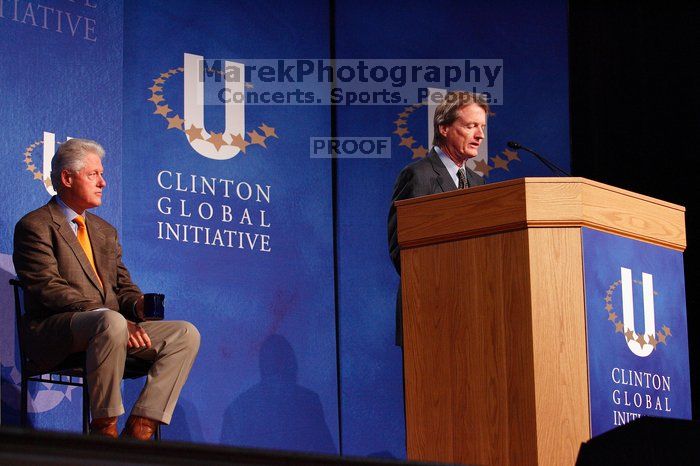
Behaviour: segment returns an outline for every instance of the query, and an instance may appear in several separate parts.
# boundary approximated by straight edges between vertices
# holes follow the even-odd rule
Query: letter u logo
[[[204,79],[203,70],[199,66],[204,57],[185,52],[184,57],[184,123],[185,131],[193,126],[202,130],[202,138],[188,140],[193,149],[203,156],[217,160],[227,160],[237,155],[240,151],[239,147],[230,145],[234,135],[244,136],[245,126],[245,102],[235,103],[233,98],[227,98],[225,104],[225,123],[222,137],[224,145],[219,144],[215,145],[208,140],[211,136],[204,126]],[[241,78],[236,83],[224,78],[225,96],[244,96],[245,79]],[[224,76],[228,76],[235,68],[238,76],[244,77],[244,64],[224,61]]]
[[[43,183],[45,188],[49,195],[53,196],[57,194],[50,180],[51,167],[51,163],[57,149],[56,150],[55,134],[51,132],[45,131],[43,133],[43,154],[42,171]],[[66,140],[72,139],[72,137],[68,137]]]
[[[635,328],[633,294],[632,273],[630,269],[621,266],[622,306],[623,304],[623,323],[625,331],[633,331],[633,338],[627,340],[627,344],[630,350],[636,355],[642,357],[648,356],[654,351],[654,346],[649,343],[649,336],[654,336],[656,332],[655,323],[653,276],[647,273],[642,274],[644,316],[644,332],[641,336],[643,344],[640,341],[640,335],[637,334]]]

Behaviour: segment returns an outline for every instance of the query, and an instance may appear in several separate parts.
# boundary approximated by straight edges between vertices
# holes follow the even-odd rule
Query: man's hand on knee
[[[151,346],[151,341],[145,330],[136,324],[130,321],[127,321],[128,331],[129,333],[128,348],[143,348],[141,347],[150,348]]]

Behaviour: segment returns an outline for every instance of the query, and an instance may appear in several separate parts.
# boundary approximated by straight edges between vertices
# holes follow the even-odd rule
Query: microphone
[[[540,155],[531,149],[528,148],[515,141],[509,141],[507,144],[508,147],[516,151],[520,149],[524,150],[530,153],[536,157],[540,162],[549,168],[552,173],[558,176],[565,176],[570,177],[571,175],[544,157]]]

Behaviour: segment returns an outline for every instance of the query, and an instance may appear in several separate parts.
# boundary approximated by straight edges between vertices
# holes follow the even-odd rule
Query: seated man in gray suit
[[[401,274],[400,255],[397,236],[397,221],[394,201],[455,190],[484,184],[484,179],[466,166],[466,160],[477,156],[479,146],[484,138],[487,117],[490,113],[489,107],[482,96],[468,92],[449,92],[436,109],[433,122],[434,133],[432,149],[426,157],[408,165],[399,174],[395,183],[388,218],[388,240],[391,259],[399,275]],[[402,325],[401,288],[399,284],[396,306],[396,344],[402,346]]]
[[[146,440],[150,439],[159,423],[169,424],[182,387],[186,380],[199,348],[200,336],[193,324],[182,321],[143,321],[144,297],[122,262],[122,252],[115,228],[101,218],[86,211],[100,205],[106,182],[101,161],[105,152],[97,142],[72,138],[60,146],[52,161],[51,181],[58,194],[44,206],[24,216],[15,226],[13,259],[17,273],[24,286],[26,315],[24,324],[28,356],[38,367],[47,369],[57,364],[72,353],[85,351],[92,418],[91,433],[117,438],[117,417],[124,413],[120,389],[126,354],[153,361],[146,383],[127,421],[122,436]]]

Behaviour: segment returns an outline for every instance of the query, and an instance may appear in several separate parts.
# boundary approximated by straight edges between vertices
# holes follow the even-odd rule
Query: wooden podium
[[[412,460],[498,465],[574,465],[581,442],[590,439],[588,383],[581,226],[683,251],[686,245],[683,207],[581,178],[526,178],[397,202],[399,242],[401,249],[407,449],[408,458]]]

